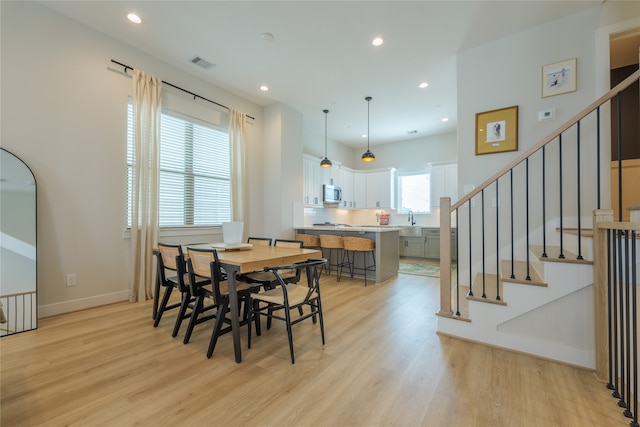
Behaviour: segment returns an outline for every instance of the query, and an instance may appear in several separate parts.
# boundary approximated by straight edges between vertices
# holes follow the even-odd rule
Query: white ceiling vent
[[[196,65],[202,68],[207,70],[215,66],[216,65],[210,62],[209,62],[202,58],[198,56],[195,56],[189,61]]]

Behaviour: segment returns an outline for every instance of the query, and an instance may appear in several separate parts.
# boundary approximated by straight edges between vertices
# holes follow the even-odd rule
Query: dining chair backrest
[[[176,258],[178,257],[182,258],[183,254],[182,249],[182,245],[178,244],[158,243],[158,249],[162,259],[162,263],[165,268],[176,271],[177,269]]]
[[[195,248],[187,247],[188,261],[187,263],[189,276],[189,283],[195,283],[195,276],[209,278],[213,288],[214,296],[216,303],[219,302],[222,295],[220,288],[220,284],[224,279],[216,249],[200,248]],[[197,289],[191,289],[195,296]]]
[[[275,239],[274,246],[284,247],[295,248],[302,248],[303,245],[303,241],[299,240]]]
[[[305,270],[306,272],[308,290],[304,299],[305,303],[310,299],[319,297],[320,290],[319,289],[320,282],[319,280],[320,276],[319,272],[321,267],[327,263],[327,259],[322,258],[320,259],[312,259],[292,265],[285,266],[269,267],[265,268],[265,271],[272,271],[277,281],[283,288],[284,298],[287,298],[287,284],[291,282],[283,277],[281,273],[290,269]]]
[[[249,237],[247,241],[247,243],[253,244],[254,245],[258,245],[271,246],[272,242],[272,238],[254,237]]]

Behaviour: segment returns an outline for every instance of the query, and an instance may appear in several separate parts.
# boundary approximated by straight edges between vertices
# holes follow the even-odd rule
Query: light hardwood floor
[[[294,326],[295,366],[290,363],[284,326],[279,322],[253,341],[251,350],[246,348],[246,331],[242,335],[244,363],[235,364],[230,334],[221,338],[212,359],[205,358],[211,323],[198,325],[188,346],[170,335],[175,313],[168,312],[157,329],[152,327],[151,302],[118,304],[42,319],[38,330],[1,339],[1,426],[8,426],[362,426],[627,426],[628,422],[605,387],[591,372],[437,335],[438,279],[404,275],[383,284],[363,287],[363,281],[323,277],[322,286],[327,344],[322,347],[318,326],[308,321]]]

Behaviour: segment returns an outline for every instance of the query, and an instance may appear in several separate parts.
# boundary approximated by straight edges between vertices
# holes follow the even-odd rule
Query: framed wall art
[[[478,113],[476,115],[476,143],[475,154],[479,155],[514,151],[518,151],[518,105],[506,108]]]
[[[576,58],[567,60],[543,66],[542,69],[542,98],[576,91],[576,82],[577,62]]]

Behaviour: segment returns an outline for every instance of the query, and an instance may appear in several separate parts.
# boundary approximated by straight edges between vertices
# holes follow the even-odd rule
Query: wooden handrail
[[[640,78],[640,70],[638,70],[631,75],[588,106],[538,143],[533,146],[502,169],[455,203],[450,208],[450,213],[453,212],[505,174],[546,145],[586,116],[592,112],[598,107],[618,94]]]

